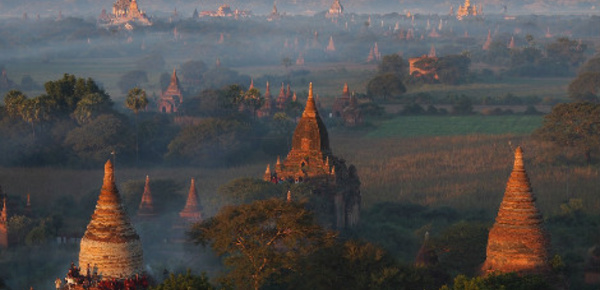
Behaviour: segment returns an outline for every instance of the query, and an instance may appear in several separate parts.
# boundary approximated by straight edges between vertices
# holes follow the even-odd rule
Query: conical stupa
[[[155,215],[152,196],[149,184],[149,176],[146,176],[146,179],[143,193],[137,214],[140,217],[151,217]]]
[[[544,229],[542,216],[535,205],[535,200],[523,162],[522,148],[518,147],[515,152],[514,168],[508,180],[505,192],[495,223],[489,233],[486,255],[486,259],[482,267],[482,274],[497,272],[505,273],[510,272],[516,272],[524,274],[547,274],[550,270],[549,262],[550,240],[549,236]]]
[[[202,221],[202,217],[196,189],[195,185],[195,181],[192,177],[190,187],[186,203],[184,209],[179,213],[180,217],[188,222],[198,222]]]
[[[79,257],[79,264],[82,269],[91,267],[90,271],[96,272],[104,279],[130,277],[143,272],[143,258],[142,245],[138,235],[132,226],[121,203],[121,198],[115,184],[113,166],[109,159],[105,165],[105,171],[103,183],[99,198],[91,220],[81,241]]]

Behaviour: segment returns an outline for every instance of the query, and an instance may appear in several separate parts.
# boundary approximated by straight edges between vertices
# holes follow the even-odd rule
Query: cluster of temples
[[[108,15],[105,9],[102,10],[101,14],[98,19],[98,24],[108,26],[119,25],[129,23],[134,23],[147,26],[152,24],[146,13],[140,10],[138,6],[137,0],[117,0],[113,5],[112,14]]]

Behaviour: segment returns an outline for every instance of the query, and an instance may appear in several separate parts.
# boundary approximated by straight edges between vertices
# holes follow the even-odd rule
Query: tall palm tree
[[[128,109],[132,110],[135,116],[135,123],[136,141],[135,145],[136,157],[136,166],[138,165],[139,159],[139,152],[138,129],[138,114],[140,110],[145,110],[148,104],[148,100],[146,92],[142,89],[138,87],[135,87],[129,91],[127,97],[125,101],[125,105]]]

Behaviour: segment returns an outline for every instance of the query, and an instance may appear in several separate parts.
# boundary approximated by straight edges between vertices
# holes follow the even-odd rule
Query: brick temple
[[[486,259],[481,269],[483,275],[495,272],[507,273],[514,272],[521,274],[538,274],[547,275],[550,271],[549,259],[550,245],[550,238],[543,226],[543,218],[535,204],[535,197],[532,191],[527,173],[524,167],[522,150],[519,146],[515,152],[514,167],[508,181],[504,195],[495,223],[489,233],[488,243],[486,253]]]

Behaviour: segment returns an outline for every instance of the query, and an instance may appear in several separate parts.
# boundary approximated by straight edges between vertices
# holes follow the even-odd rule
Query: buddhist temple
[[[273,109],[275,106],[275,101],[272,97],[271,93],[270,92],[270,86],[268,81],[267,80],[266,87],[266,88],[264,96],[264,100],[263,104],[259,110],[257,110],[257,117],[261,118],[271,116]]]
[[[477,16],[478,14],[477,8],[475,5],[471,5],[470,0],[465,0],[465,1],[464,5],[459,6],[459,7],[456,13],[457,20],[461,20],[469,16]]]
[[[330,36],[329,42],[327,47],[326,47],[325,51],[330,52],[334,52],[336,50],[332,36]]]
[[[9,246],[8,229],[8,211],[7,207],[6,198],[5,196],[3,199],[3,205],[2,210],[0,214],[0,247],[2,248],[6,248]]]
[[[200,222],[202,221],[201,208],[198,200],[198,196],[195,185],[195,181],[192,177],[191,183],[186,202],[184,209],[178,215],[187,223]]]
[[[349,90],[348,85],[349,84],[345,83],[343,89],[342,94],[334,100],[332,108],[332,113],[333,117],[342,117],[343,110],[348,106],[350,105],[350,94]]]
[[[287,99],[285,91],[284,83],[282,83],[281,86],[279,94],[276,100],[276,108],[279,110],[284,110],[287,102]]]
[[[304,62],[304,57],[302,52],[300,52],[298,58],[296,60],[296,65],[304,65],[305,61]]]
[[[157,103],[158,107],[158,111],[162,113],[173,113],[177,112],[179,107],[183,102],[183,96],[182,91],[180,88],[180,83],[178,78],[176,74],[176,70],[174,69],[171,77],[169,86],[161,95]]]
[[[363,122],[362,112],[358,104],[358,100],[354,94],[351,95],[349,105],[344,108],[342,112],[342,118],[344,121],[344,125],[348,127],[353,127],[362,124]]]
[[[522,149],[518,147],[515,151],[514,167],[508,181],[502,202],[495,222],[489,233],[488,243],[486,253],[486,259],[481,269],[483,275],[495,272],[505,273],[512,272],[523,274],[548,274],[550,270],[549,260],[550,244],[550,237],[543,227],[543,217],[535,205],[535,198],[531,188],[529,179],[524,166]]]
[[[415,261],[415,267],[427,267],[434,266],[439,263],[438,257],[433,246],[429,240],[429,232],[426,232],[423,243],[417,254]]]
[[[511,39],[507,47],[509,49],[514,49],[515,47],[515,45],[514,36],[511,36]]]
[[[149,182],[149,176],[146,176],[145,184],[144,189],[141,200],[140,205],[139,204],[137,215],[142,218],[151,217],[155,216],[155,214],[152,197]]]
[[[343,7],[340,2],[339,0],[334,0],[334,2],[331,6],[326,14],[326,17],[329,18],[337,18],[343,16]]]
[[[143,256],[140,238],[131,224],[122,205],[120,196],[115,183],[113,166],[110,160],[106,162],[103,183],[99,198],[93,215],[80,244],[79,264],[82,269],[93,271],[103,279],[110,279],[115,278],[120,279],[134,276],[143,272]]]
[[[137,0],[118,0],[113,4],[112,15],[108,17],[108,21],[103,17],[99,18],[99,21],[106,25],[119,25],[128,23],[132,22],[137,24],[146,25],[150,25],[152,24],[147,16],[144,12],[139,10]]]
[[[268,166],[263,180],[279,182],[311,182],[315,187],[314,194],[330,200],[333,206],[327,212],[326,226],[339,229],[356,225],[359,221],[360,203],[361,205],[360,182],[354,166],[347,166],[344,160],[333,155],[330,148],[327,130],[319,114],[314,96],[312,83],[310,83],[308,97],[305,108],[292,137],[292,148],[283,162],[278,158],[274,171]]]

